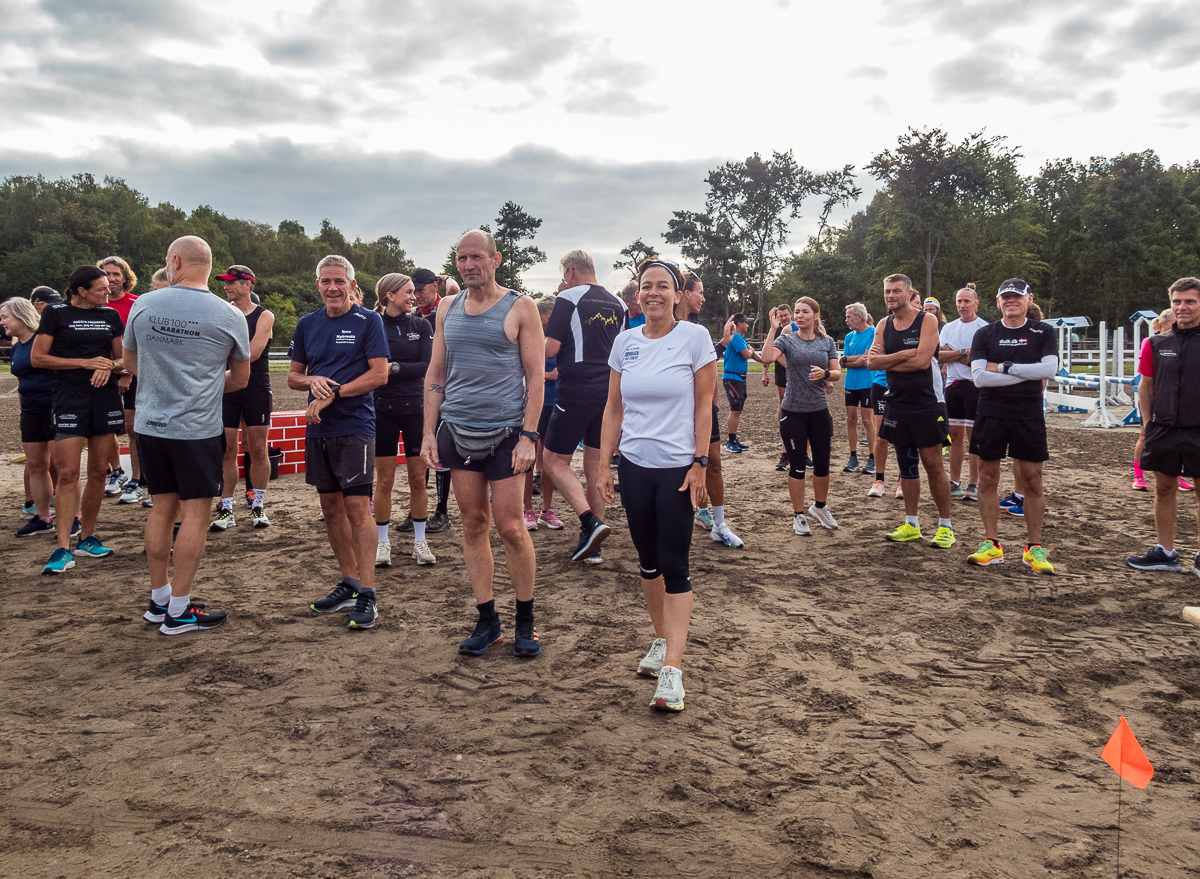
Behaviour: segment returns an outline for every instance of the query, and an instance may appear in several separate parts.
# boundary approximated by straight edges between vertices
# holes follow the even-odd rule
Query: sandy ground
[[[22,468],[0,464],[5,525],[0,593],[0,877],[335,877],[780,876],[897,879],[1116,875],[1118,779],[1099,756],[1120,715],[1126,715],[1157,771],[1145,791],[1124,784],[1120,844],[1122,876],[1200,876],[1199,633],[1179,619],[1182,605],[1200,603],[1200,582],[1192,575],[1139,575],[1122,558],[1151,541],[1151,497],[1128,491],[1132,433],[1075,429],[1082,416],[1054,417],[1046,544],[1061,574],[1041,579],[1017,561],[981,571],[964,563],[980,536],[977,509],[956,503],[957,546],[945,552],[923,544],[888,545],[882,535],[901,521],[901,500],[867,500],[867,478],[835,473],[831,501],[842,529],[795,538],[782,473],[775,473],[774,391],[754,383],[742,433],[752,451],[725,459],[729,518],[747,546],[728,550],[697,529],[692,554],[696,609],[685,669],[687,710],[667,716],[647,708],[655,684],[633,673],[652,637],[622,511],[608,511],[614,530],[598,568],[569,563],[572,532],[537,532],[539,659],[519,662],[504,642],[476,660],[454,650],[474,621],[456,529],[432,538],[437,567],[419,568],[405,556],[406,534],[393,538],[398,564],[380,575],[380,625],[366,633],[306,610],[337,581],[313,492],[294,476],[270,484],[271,528],[211,534],[195,597],[232,614],[222,629],[168,639],[140,620],[149,589],[140,543],[145,511],[105,501],[98,532],[118,553],[54,579],[37,576],[51,549],[49,538],[15,539]],[[0,461],[19,450],[16,399],[0,399]],[[509,634],[512,594],[500,565],[496,593]],[[1196,540],[1191,512],[1180,517],[1182,545],[1190,560]],[[1001,523],[1015,550],[1024,530],[1015,518]],[[844,427],[839,424],[835,459],[845,458]],[[929,533],[935,511],[926,499],[921,516]]]

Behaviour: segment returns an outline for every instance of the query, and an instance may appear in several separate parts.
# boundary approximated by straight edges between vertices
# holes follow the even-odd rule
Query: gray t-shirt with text
[[[161,438],[187,440],[212,438],[223,433],[222,406],[226,365],[229,359],[248,360],[251,352],[246,318],[233,306],[206,289],[172,286],[141,295],[130,311],[123,342],[125,348],[136,353],[138,376],[135,424],[136,432]]]
[[[782,405],[785,410],[800,413],[815,412],[828,408],[825,379],[813,381],[808,378],[812,366],[816,365],[823,369],[829,368],[829,361],[837,359],[836,344],[832,338],[819,336],[809,340],[803,340],[797,332],[776,338],[774,345],[786,355],[787,387]]]

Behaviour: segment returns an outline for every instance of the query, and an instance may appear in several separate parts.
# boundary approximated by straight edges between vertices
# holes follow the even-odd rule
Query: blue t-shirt
[[[557,397],[557,388],[558,382],[555,380],[545,380],[544,385],[544,394],[543,407],[548,406],[552,406],[556,403]],[[545,366],[544,371],[548,373],[556,370],[556,358],[549,358],[545,360]]]
[[[738,333],[734,333],[730,342],[724,351],[723,378],[745,381],[747,372],[748,361],[741,353],[750,347],[742,335]]]
[[[847,369],[845,388],[849,390],[867,389],[874,384],[886,387],[886,371],[871,371],[865,368]],[[873,343],[875,330],[874,326],[868,326],[863,332],[851,331],[844,339],[844,355],[849,356],[856,356],[866,354]]]
[[[42,368],[34,368],[31,363],[31,355],[33,344],[33,338],[24,343],[14,338],[11,353],[11,374],[17,377],[21,409],[30,412],[51,409],[55,379],[54,371]]]
[[[353,304],[348,312],[336,318],[330,318],[324,308],[303,316],[297,323],[289,351],[290,360],[306,365],[306,374],[322,376],[343,385],[369,372],[369,359],[388,358],[389,348],[382,320],[379,314]],[[321,424],[307,424],[307,437],[328,437],[354,435],[375,436],[375,412],[372,392],[362,395],[337,399],[321,412]],[[310,391],[308,401],[315,399]]]
[[[646,324],[646,318],[644,314],[642,314],[635,317],[628,318],[628,328],[634,328],[642,326]]]

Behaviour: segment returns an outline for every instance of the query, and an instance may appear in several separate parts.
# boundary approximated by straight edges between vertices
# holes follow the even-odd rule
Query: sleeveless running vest
[[[889,404],[912,410],[934,409],[937,402],[929,368],[916,371],[887,371],[887,391],[885,395]],[[902,331],[895,328],[893,315],[889,314],[884,325],[884,354],[892,354],[919,348],[924,314],[917,315],[911,326]]]
[[[1152,423],[1172,428],[1200,428],[1200,327],[1186,330],[1175,329],[1167,333],[1150,337],[1154,371]]]
[[[249,380],[247,386],[249,388],[270,389],[269,364],[268,350],[264,350],[261,356],[251,363]],[[260,304],[253,309],[246,317],[248,327],[249,337],[253,342],[259,320],[264,310]]]
[[[443,327],[446,349],[445,399],[440,410],[441,420],[460,426],[483,429],[521,426],[524,422],[526,391],[519,345],[509,340],[504,329],[504,321],[520,294],[510,290],[483,314],[470,315],[465,312],[466,290],[455,296],[447,312]]]

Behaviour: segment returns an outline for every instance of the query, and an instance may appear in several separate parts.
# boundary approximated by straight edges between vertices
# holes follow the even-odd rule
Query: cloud
[[[851,78],[860,78],[878,80],[882,80],[886,78],[888,74],[886,68],[878,66],[864,65],[852,69],[846,74]]]
[[[494,221],[501,205],[510,198],[544,221],[535,243],[547,252],[548,262],[526,274],[535,289],[552,290],[557,283],[558,256],[579,246],[590,252],[603,273],[618,257],[619,250],[638,237],[657,243],[674,210],[702,210],[706,175],[722,158],[677,162],[609,163],[573,157],[539,146],[522,146],[491,160],[453,160],[414,150],[380,154],[298,145],[282,138],[244,141],[225,148],[192,152],[155,150],[133,140],[111,139],[98,144],[92,154],[63,160],[15,150],[0,150],[0,177],[31,173],[57,177],[81,172],[119,177],[146,195],[152,205],[165,200],[188,211],[204,203],[229,216],[277,225],[282,219],[295,219],[311,232],[327,217],[348,237],[369,240],[385,234],[394,234],[417,264],[438,268],[452,243],[463,230]]]
[[[1163,96],[1162,103],[1166,110],[1172,114],[1196,116],[1200,114],[1200,88],[1189,88],[1168,93]]]

